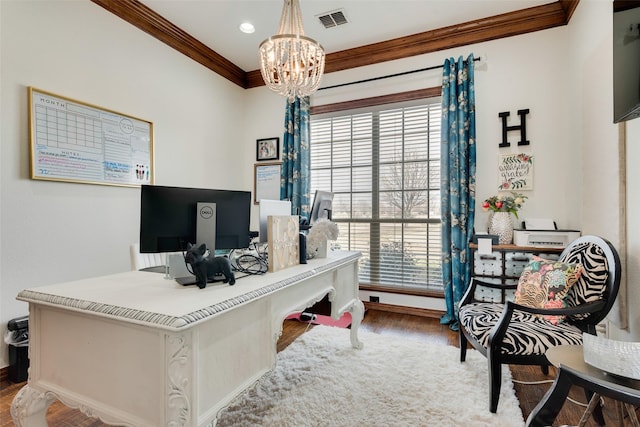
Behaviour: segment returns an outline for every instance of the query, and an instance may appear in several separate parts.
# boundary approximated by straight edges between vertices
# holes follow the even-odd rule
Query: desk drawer
[[[549,260],[555,260],[559,259],[559,254],[539,254],[520,252],[505,252],[505,276],[510,277],[515,277],[519,278],[526,266],[532,261],[535,256]]]
[[[501,254],[498,252],[493,252],[490,254],[479,254],[478,252],[474,252],[474,274],[479,275],[500,276],[502,272],[502,263]]]
[[[477,286],[474,295],[474,299],[484,302],[493,302],[498,303],[502,302],[501,296],[503,291],[500,289],[489,288],[481,286]],[[489,278],[483,277],[478,279],[488,283],[497,284],[502,284],[503,282],[501,278]],[[509,302],[514,300],[515,289],[505,290],[505,297]],[[508,279],[504,281],[505,284],[517,284],[518,281],[513,279]]]
[[[533,254],[529,253],[515,252],[506,252],[505,255],[505,276],[514,277],[519,277],[524,269],[530,262],[533,258]]]

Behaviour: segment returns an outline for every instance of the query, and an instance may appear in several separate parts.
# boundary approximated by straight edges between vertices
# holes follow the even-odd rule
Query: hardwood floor
[[[458,335],[440,324],[437,319],[403,314],[384,312],[376,310],[368,310],[360,329],[386,335],[391,335],[423,340],[430,343],[458,346]],[[59,402],[54,402],[48,410],[47,419],[50,427],[92,427],[107,426],[103,423],[87,417],[78,411],[66,407]],[[529,414],[547,390],[550,384],[524,385],[516,383],[514,385],[525,420]],[[10,414],[10,407],[13,397],[25,383],[13,384],[4,381],[0,386],[0,427],[14,426]],[[552,367],[548,376],[544,376],[538,367],[511,366],[512,374],[515,381],[524,381],[528,382],[546,380],[552,381],[555,376],[555,371]],[[285,348],[307,329],[307,324],[292,320],[284,322],[282,335],[278,343],[278,352]],[[567,401],[554,424],[577,424],[584,409],[576,404]],[[622,424],[618,424],[613,403],[605,399],[605,420],[608,425],[631,425],[627,420]],[[586,402],[582,389],[574,389],[570,396],[577,401]],[[591,418],[587,423],[588,427],[598,426]],[[429,425],[427,419],[425,425]]]

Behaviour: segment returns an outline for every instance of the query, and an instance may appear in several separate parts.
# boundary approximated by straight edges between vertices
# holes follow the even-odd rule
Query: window
[[[440,99],[429,98],[410,102],[316,115],[311,120],[311,196],[316,189],[332,191],[334,195],[332,216],[341,231],[337,244],[341,249],[362,251],[359,278],[361,284],[410,291],[442,291],[440,196],[440,142],[441,108]]]

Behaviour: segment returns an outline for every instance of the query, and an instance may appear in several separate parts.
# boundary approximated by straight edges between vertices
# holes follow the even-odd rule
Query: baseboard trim
[[[437,310],[404,306],[396,305],[392,304],[378,303],[363,301],[365,308],[370,309],[376,310],[396,313],[401,314],[407,314],[425,317],[434,318],[440,318],[444,313],[443,311]]]

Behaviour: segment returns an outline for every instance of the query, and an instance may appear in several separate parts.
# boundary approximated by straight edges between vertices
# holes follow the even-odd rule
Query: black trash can
[[[28,377],[29,360],[28,355],[29,333],[28,328],[28,315],[22,317],[13,319],[9,321],[7,327],[8,331],[5,335],[5,341],[8,345],[9,357],[8,378],[11,382],[18,383],[26,381]]]

